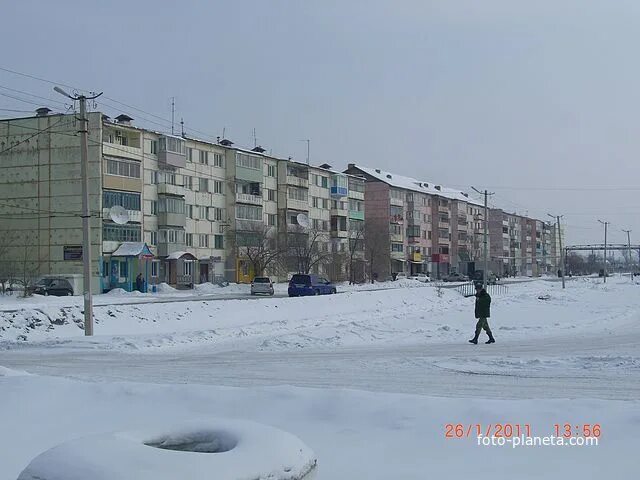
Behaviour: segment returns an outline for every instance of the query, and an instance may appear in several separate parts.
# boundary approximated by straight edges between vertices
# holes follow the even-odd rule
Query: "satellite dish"
[[[308,228],[310,224],[309,219],[304,213],[299,213],[296,218],[299,225],[305,228]]]
[[[126,224],[129,220],[129,216],[125,208],[119,205],[115,205],[110,208],[109,213],[110,218],[114,223],[119,224]]]

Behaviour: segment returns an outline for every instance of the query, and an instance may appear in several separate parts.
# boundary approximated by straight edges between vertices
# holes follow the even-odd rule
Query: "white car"
[[[274,289],[273,284],[270,278],[262,276],[264,277],[255,277],[251,283],[251,295],[261,294],[274,295]]]
[[[427,274],[423,273],[419,273],[410,277],[409,278],[425,283],[431,281],[430,277]]]
[[[403,272],[400,272],[396,274],[395,280],[405,280],[408,278],[407,274]]]

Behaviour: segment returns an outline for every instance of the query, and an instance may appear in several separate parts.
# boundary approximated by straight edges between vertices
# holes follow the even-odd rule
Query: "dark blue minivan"
[[[331,282],[324,278],[313,274],[294,274],[289,282],[288,291],[289,297],[315,295],[332,294],[336,294],[336,287]]]

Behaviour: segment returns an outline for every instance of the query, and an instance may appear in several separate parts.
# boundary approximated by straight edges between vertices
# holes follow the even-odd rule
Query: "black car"
[[[70,296],[74,294],[73,288],[69,281],[63,278],[45,278],[38,281],[31,289],[32,293],[41,295]]]

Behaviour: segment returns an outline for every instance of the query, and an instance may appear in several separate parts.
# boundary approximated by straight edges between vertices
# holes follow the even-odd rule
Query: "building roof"
[[[469,196],[464,192],[449,188],[433,183],[399,175],[382,170],[358,165],[353,165],[353,167],[372,177],[393,187],[433,195],[435,195],[453,200],[457,200],[476,205],[483,206],[481,202]]]
[[[182,258],[189,260],[196,260],[196,257],[192,254],[188,252],[184,251],[177,251],[170,254],[165,258],[168,260],[174,260]]]

